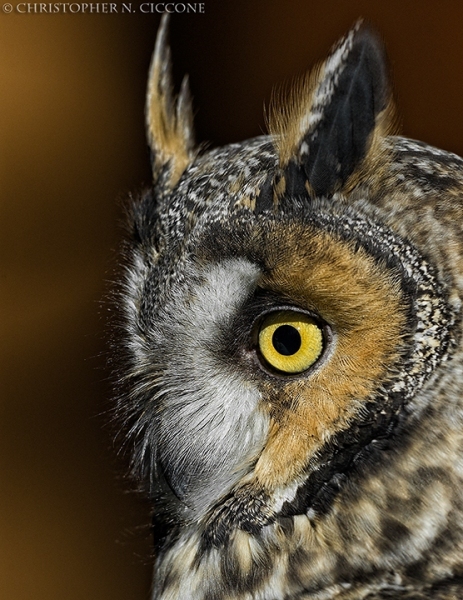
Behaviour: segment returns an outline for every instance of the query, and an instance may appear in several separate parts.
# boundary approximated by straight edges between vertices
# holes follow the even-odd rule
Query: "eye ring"
[[[330,327],[318,317],[306,311],[285,306],[263,313],[256,321],[254,338],[256,346],[256,352],[262,367],[271,374],[285,378],[299,376],[314,368],[324,356],[328,345],[332,338]]]

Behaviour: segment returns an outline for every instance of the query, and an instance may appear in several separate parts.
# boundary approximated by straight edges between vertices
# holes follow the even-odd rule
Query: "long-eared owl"
[[[463,353],[461,333],[463,278],[463,160],[450,153],[395,135],[395,118],[383,47],[370,28],[358,22],[333,49],[326,60],[271,104],[268,135],[206,151],[195,144],[187,79],[175,97],[171,81],[166,19],[159,28],[149,79],[146,116],[154,183],[133,203],[130,213],[130,234],[125,244],[126,275],[120,296],[124,317],[118,410],[133,451],[133,465],[152,499],[155,555],[154,600],[425,599],[463,599]]]

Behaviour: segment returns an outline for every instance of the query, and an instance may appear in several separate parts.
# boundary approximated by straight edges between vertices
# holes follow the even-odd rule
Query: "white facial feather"
[[[197,282],[187,290],[174,289],[165,309],[162,330],[156,330],[157,346],[164,355],[154,359],[163,366],[159,381],[163,391],[160,399],[159,422],[155,441],[159,458],[169,474],[170,482],[176,493],[196,516],[202,513],[241,478],[264,445],[268,429],[268,417],[259,410],[260,394],[257,387],[219,359],[216,352],[219,334],[233,320],[245,299],[253,292],[260,274],[256,266],[245,260],[230,259],[201,271],[193,264],[188,265],[191,279]]]

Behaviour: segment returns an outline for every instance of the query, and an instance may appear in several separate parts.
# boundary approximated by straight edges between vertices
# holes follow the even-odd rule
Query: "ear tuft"
[[[184,170],[193,159],[195,155],[191,101],[187,77],[184,78],[178,98],[174,98],[172,90],[171,61],[171,54],[168,42],[168,14],[162,18],[158,32],[150,70],[146,101],[146,117],[148,142],[152,151],[153,177],[156,183],[165,168],[168,174],[167,185],[171,187],[175,186]]]
[[[368,176],[368,165],[376,164],[382,138],[389,133],[393,125],[393,106],[388,82],[385,56],[382,44],[370,29],[358,22],[338,44],[325,62],[292,89],[285,109],[273,105],[269,128],[274,138],[279,157],[281,171],[286,183],[285,194],[295,194],[308,193],[312,196],[330,196],[335,192],[344,190]]]

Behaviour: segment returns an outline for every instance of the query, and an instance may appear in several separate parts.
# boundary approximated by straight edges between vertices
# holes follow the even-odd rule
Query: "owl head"
[[[267,136],[203,152],[194,142],[191,105],[186,78],[176,98],[172,89],[166,19],[159,30],[149,78],[146,120],[153,165],[153,184],[132,204],[130,236],[124,249],[128,259],[123,289],[125,366],[120,375],[125,387],[118,404],[133,448],[134,466],[153,500],[156,559],[153,599],[386,598],[377,590],[406,589],[447,580],[463,568],[462,492],[462,365],[460,323],[462,276],[463,163],[459,157],[394,135],[394,114],[383,47],[368,27],[358,23],[334,48],[326,60],[273,102]]]

